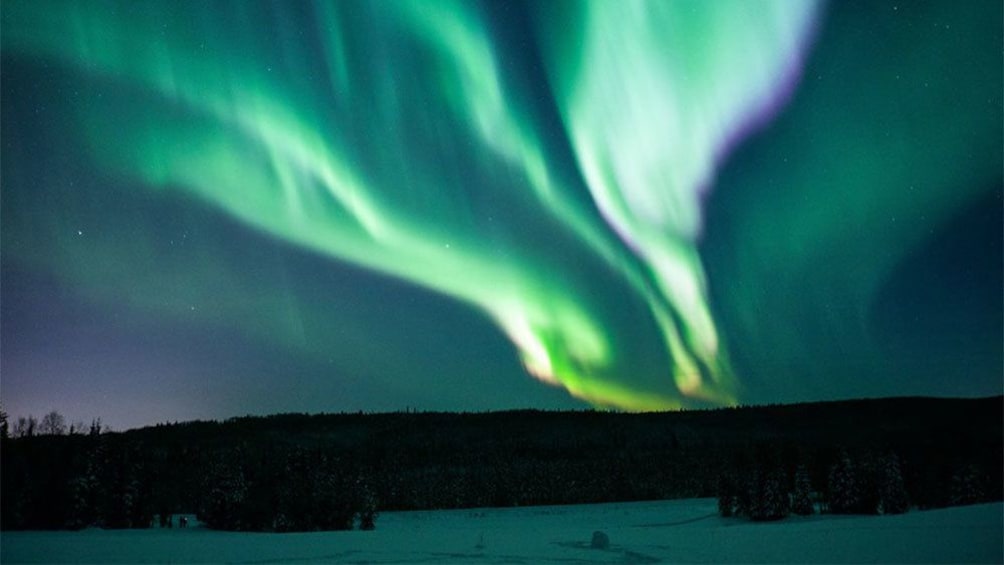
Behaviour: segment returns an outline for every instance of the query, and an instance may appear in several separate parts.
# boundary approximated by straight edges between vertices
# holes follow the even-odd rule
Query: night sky
[[[7,0],[0,9],[2,28],[0,375],[3,409],[14,416],[59,410],[71,421],[100,417],[117,429],[165,421],[285,412],[601,407],[636,410],[904,395],[977,396],[1001,394],[1004,341],[1002,222],[1004,16],[999,0],[881,2],[739,1],[452,2],[427,0],[310,2]]]

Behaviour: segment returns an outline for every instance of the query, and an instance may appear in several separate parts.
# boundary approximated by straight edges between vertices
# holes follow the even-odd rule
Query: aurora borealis
[[[808,1],[500,2],[14,2],[2,6],[2,387],[4,407],[14,414],[58,409],[82,420],[97,414],[118,425],[251,412],[592,406],[636,410],[874,395],[1000,393],[1002,355],[1001,256],[1002,117],[1001,7],[992,2],[850,3],[827,5]]]

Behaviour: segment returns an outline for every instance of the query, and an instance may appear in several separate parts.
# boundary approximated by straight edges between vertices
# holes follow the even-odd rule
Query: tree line
[[[193,512],[210,528],[254,531],[302,531],[374,527],[380,511],[540,505],[719,496],[723,513],[768,520],[806,511],[892,513],[906,506],[928,509],[966,501],[1001,500],[1002,398],[971,400],[900,399],[650,414],[527,411],[486,413],[293,414],[159,425],[115,434],[92,424],[85,433],[4,435],[0,465],[0,528],[18,529],[150,527],[157,517]]]
[[[754,521],[770,521],[783,519],[792,514],[805,516],[817,513],[848,514],[903,514],[915,506],[922,509],[937,507],[975,504],[999,499],[999,495],[992,492],[990,475],[978,464],[956,462],[947,467],[952,469],[950,479],[946,473],[944,464],[929,470],[912,464],[906,468],[910,481],[904,478],[904,466],[899,455],[893,452],[882,454],[867,451],[853,455],[842,448],[828,464],[815,464],[816,468],[827,469],[824,474],[813,474],[805,460],[811,458],[803,453],[794,468],[785,465],[775,456],[762,454],[773,452],[770,445],[762,445],[757,456],[743,455],[720,473],[717,490],[718,510],[722,517],[744,517]]]
[[[85,427],[84,423],[79,421],[67,425],[66,420],[58,411],[52,411],[42,417],[40,421],[32,415],[18,417],[11,427],[8,421],[8,415],[0,407],[0,436],[6,438],[11,437],[15,438],[30,437],[37,435],[71,435],[89,433],[96,427],[99,431],[103,427],[100,419],[93,420],[89,426]]]
[[[0,529],[146,528],[166,524],[174,513],[193,513],[209,528],[240,531],[297,531],[374,529],[378,514],[376,497],[357,470],[326,450],[289,447],[214,449],[183,445],[159,446],[105,431],[96,420],[86,434],[70,433],[68,429],[38,427],[12,437],[2,429]]]

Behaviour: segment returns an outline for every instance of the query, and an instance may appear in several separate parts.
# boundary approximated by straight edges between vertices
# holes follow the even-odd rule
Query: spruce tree
[[[908,509],[909,503],[901,469],[899,458],[894,454],[890,454],[883,460],[880,493],[880,509],[883,514],[898,514],[905,513]]]
[[[763,520],[765,514],[765,510],[763,505],[764,499],[764,492],[765,482],[763,473],[761,468],[757,467],[746,477],[745,496],[748,503],[747,510],[745,513],[748,518],[755,521]]]
[[[830,471],[828,487],[829,493],[829,508],[831,513],[838,514],[853,513],[860,505],[860,495],[856,477],[856,471],[847,451],[842,451]]]
[[[811,482],[808,470],[804,464],[800,464],[797,468],[795,475],[794,486],[792,497],[792,512],[797,515],[806,516],[814,513],[814,506],[812,500],[812,489]]]
[[[733,484],[735,491],[735,503],[733,515],[751,518],[755,512],[754,491],[754,485],[758,482],[759,478],[755,470],[752,472],[739,477]]]
[[[239,452],[232,454],[218,454],[211,463],[203,487],[204,491],[197,517],[210,528],[225,530],[242,530],[241,514],[247,490]]]
[[[376,497],[366,481],[361,480],[359,489],[360,493],[359,510],[360,530],[371,530],[375,529],[375,522],[378,515],[377,506],[378,506]]]
[[[857,514],[879,514],[881,503],[881,493],[883,474],[883,468],[882,461],[868,454],[854,466],[854,473],[856,481],[858,497],[857,505],[851,511]]]
[[[978,503],[984,501],[985,497],[985,492],[983,475],[980,469],[975,465],[970,464],[956,471],[951,480],[950,501],[951,505],[968,505]]]
[[[762,474],[763,485],[759,490],[762,496],[759,506],[760,514],[759,519],[769,521],[782,519],[788,516],[790,512],[790,501],[784,473],[778,466],[768,472]]]
[[[723,517],[731,517],[736,514],[737,501],[735,480],[730,472],[726,471],[719,475],[717,488],[718,500],[718,508],[719,514]]]
[[[81,472],[70,481],[71,503],[66,526],[71,529],[80,529],[100,524],[99,509],[99,503],[102,498],[102,487],[99,477],[100,466],[104,455],[104,442],[96,439],[88,438],[85,455],[85,461]]]

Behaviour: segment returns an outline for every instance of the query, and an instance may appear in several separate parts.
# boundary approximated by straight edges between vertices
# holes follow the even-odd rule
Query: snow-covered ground
[[[196,562],[269,563],[343,562],[348,563],[500,563],[815,562],[997,562],[1003,562],[1004,505],[998,503],[889,516],[850,517],[826,515],[759,524],[717,517],[714,499],[691,500],[553,507],[386,513],[378,519],[377,530],[296,534],[263,534],[215,532],[199,528],[159,530],[56,532],[7,532],[0,535],[0,560],[4,563],[192,563]],[[590,540],[595,529],[609,535],[610,549],[590,549]]]

